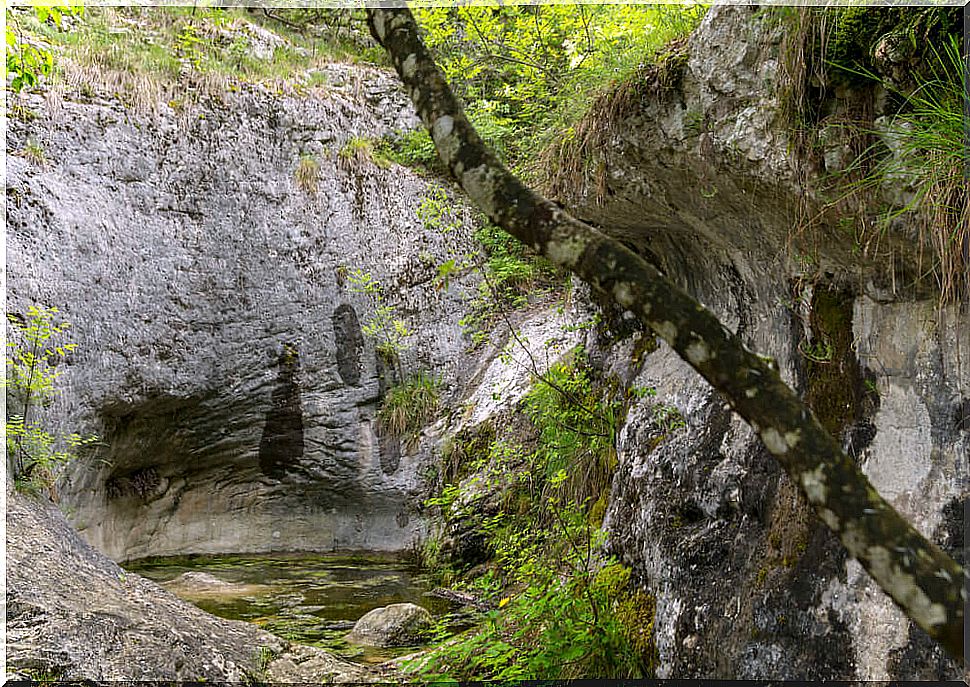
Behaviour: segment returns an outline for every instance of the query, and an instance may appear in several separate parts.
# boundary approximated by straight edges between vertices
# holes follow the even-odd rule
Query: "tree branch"
[[[634,313],[704,377],[757,432],[765,446],[800,487],[825,524],[835,532],[848,551],[907,614],[954,657],[963,660],[964,570],[937,546],[922,536],[877,493],[865,476],[773,369],[716,319],[714,315],[622,244],[580,221],[524,185],[485,147],[420,39],[415,21],[408,9],[367,9],[372,35],[387,51],[444,163],[474,203],[495,223],[557,264],[570,269],[595,289]]]

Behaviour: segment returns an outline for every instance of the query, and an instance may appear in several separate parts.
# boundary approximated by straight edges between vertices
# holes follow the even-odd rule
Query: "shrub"
[[[55,367],[77,346],[72,343],[58,343],[58,339],[69,327],[69,323],[57,321],[58,309],[30,305],[25,316],[7,314],[13,330],[11,340],[7,343],[5,387],[7,391],[8,414],[6,422],[6,442],[7,458],[17,488],[31,493],[45,488],[55,499],[54,483],[63,470],[75,457],[73,451],[97,440],[93,434],[85,437],[75,433],[59,436],[50,433],[41,418],[37,417],[43,407],[49,405],[56,393],[55,382],[60,373]]]
[[[538,431],[539,446],[533,457],[534,469],[544,474],[547,484],[551,484],[557,475],[565,475],[564,484],[569,499],[577,503],[584,503],[589,499],[594,499],[607,487],[616,465],[615,438],[619,406],[605,398],[602,391],[594,387],[590,374],[584,363],[584,352],[578,347],[568,359],[554,365],[539,379],[524,401],[525,410]]]

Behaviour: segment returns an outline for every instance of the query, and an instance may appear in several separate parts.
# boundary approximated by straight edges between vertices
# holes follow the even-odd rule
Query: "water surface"
[[[359,662],[375,663],[413,651],[415,647],[380,649],[349,644],[344,639],[356,620],[372,609],[394,603],[409,602],[425,607],[435,616],[447,620],[451,607],[448,602],[424,595],[430,583],[411,566],[397,558],[376,554],[274,553],[270,554],[200,555],[142,559],[125,564],[126,568],[163,585],[190,571],[206,573],[225,582],[258,586],[247,589],[241,594],[229,587],[222,594],[217,590],[197,593],[172,587],[172,591],[206,611],[220,617],[251,622],[286,639],[325,648]]]

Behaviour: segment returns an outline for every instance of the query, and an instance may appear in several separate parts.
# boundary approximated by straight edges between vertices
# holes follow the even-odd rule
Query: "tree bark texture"
[[[932,542],[923,537],[880,496],[859,469],[764,358],[751,351],[709,311],[622,244],[569,215],[566,211],[532,191],[511,174],[482,142],[420,38],[414,18],[407,9],[370,8],[367,19],[375,39],[386,49],[443,161],[468,196],[496,224],[557,264],[566,268],[634,314],[698,371],[758,433],[763,443],[800,487],[823,521],[901,609],[958,660],[963,660],[963,624],[966,595],[963,569]]]

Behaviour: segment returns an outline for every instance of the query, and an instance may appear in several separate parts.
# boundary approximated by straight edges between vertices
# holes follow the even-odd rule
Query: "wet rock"
[[[407,646],[421,643],[433,626],[432,617],[426,609],[411,603],[400,603],[372,610],[359,619],[351,632],[347,636],[347,640],[354,643],[380,647]]]
[[[170,581],[163,583],[164,587],[181,597],[193,598],[215,596],[242,596],[256,594],[267,589],[264,585],[227,582],[205,572],[190,571],[184,573]]]

